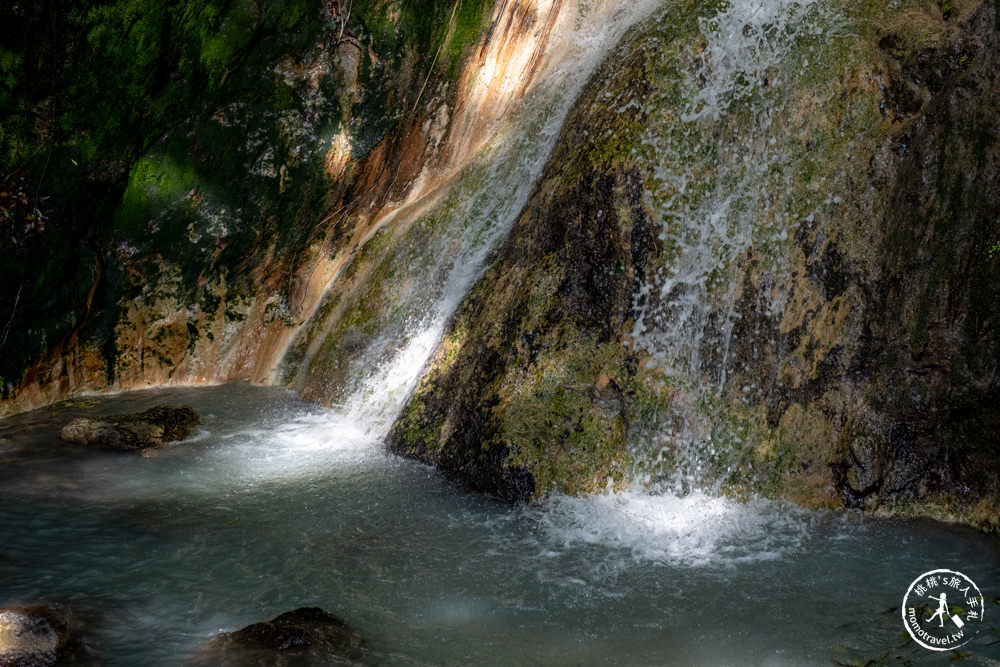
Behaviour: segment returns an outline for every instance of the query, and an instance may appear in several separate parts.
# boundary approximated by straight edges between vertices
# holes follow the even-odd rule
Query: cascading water
[[[640,431],[639,476],[649,484],[684,492],[693,487],[712,488],[727,472],[720,462],[731,457],[739,442],[723,443],[712,402],[731,388],[726,384],[734,362],[730,353],[734,324],[739,316],[735,308],[740,258],[752,247],[778,249],[787,243],[803,209],[819,204],[792,199],[790,177],[799,167],[784,141],[789,131],[782,114],[785,101],[823,40],[842,39],[836,14],[826,3],[809,0],[738,0],[726,4],[712,17],[698,20],[705,47],[689,56],[691,67],[680,87],[683,98],[678,117],[646,129],[640,159],[648,173],[646,199],[661,227],[660,240],[667,248],[664,263],[635,293],[636,318],[631,334],[634,346],[648,355],[647,367],[660,373],[671,392],[671,406]],[[771,274],[787,272],[781,252],[772,252]],[[662,113],[677,100],[650,100],[650,114]]]
[[[645,0],[622,7],[613,2],[578,3],[553,3],[547,11],[558,12],[536,79],[525,98],[509,104],[516,107],[482,149],[434,191],[423,196],[440,200],[428,205],[418,201],[390,214],[393,238],[376,271],[380,276],[393,276],[391,311],[379,330],[349,362],[347,385],[334,390],[344,411],[375,436],[384,434],[397,416],[443,332],[449,317],[485,269],[490,253],[503,241],[533,192],[574,100],[592,72],[629,26],[646,17],[661,4],[660,0]],[[488,73],[482,74],[466,104],[500,103],[503,90],[519,91],[518,81],[507,81],[511,74],[496,74],[498,82]],[[302,390],[315,370],[317,350],[327,334],[322,330],[296,371],[291,386]],[[320,321],[313,328],[336,328],[340,321]],[[328,292],[339,299],[335,280]],[[455,152],[461,160],[467,147]]]
[[[695,491],[684,496],[636,491],[585,498],[558,497],[514,508],[455,491],[426,466],[388,456],[379,442],[430,355],[447,319],[527,200],[586,72],[652,4],[631,4],[626,17],[609,2],[564,19],[560,47],[519,112],[442,196],[398,232],[421,239],[383,257],[399,283],[396,318],[364,347],[339,409],[323,409],[283,390],[242,385],[132,393],[19,416],[0,425],[0,603],[43,598],[66,604],[86,621],[85,640],[103,665],[186,664],[211,636],[303,606],[319,605],[342,617],[363,635],[370,664],[827,664],[886,659],[933,664],[935,656],[900,642],[898,606],[915,564],[952,565],[975,576],[984,590],[1000,579],[1000,561],[991,538],[963,528],[835,516],[762,501],[739,504]],[[733,265],[749,243],[782,243],[785,220],[822,204],[781,199],[786,161],[776,134],[781,76],[809,55],[790,46],[815,34],[831,38],[837,22],[819,2],[732,2],[702,26],[707,48],[693,57],[683,116],[663,134],[648,134],[643,161],[663,187],[645,194],[671,248],[668,267],[651,277],[638,296],[634,341],[675,390],[683,426],[672,431],[652,423],[648,433],[653,462],[665,446],[682,450],[680,487],[699,482],[696,466],[711,462],[713,424],[702,417],[705,398],[728,387],[728,340],[732,333]],[[166,401],[192,403],[204,417],[196,437],[148,456],[80,450],[55,440],[59,426],[76,415],[140,410]],[[705,130],[732,105],[751,104],[759,122],[719,135]],[[986,633],[972,647],[980,657],[998,656],[995,639]],[[651,481],[668,480],[675,470],[651,470]],[[731,173],[707,176],[713,164],[726,164]]]

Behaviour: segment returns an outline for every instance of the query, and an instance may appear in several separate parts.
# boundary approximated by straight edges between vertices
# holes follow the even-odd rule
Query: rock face
[[[0,283],[0,416],[39,407],[84,391],[246,379],[267,384],[297,327],[310,317],[330,280],[349,260],[388,201],[403,201],[427,160],[438,155],[454,108],[462,59],[485,34],[494,0],[465,0],[457,7],[426,0],[352,4],[328,0],[189,0],[139,13],[133,0],[111,0],[99,11],[3,4],[0,19],[10,37],[0,49],[4,72],[0,87],[0,108],[7,110],[0,140],[0,257],[7,273]],[[467,127],[466,137],[484,130]]]
[[[126,414],[92,418],[77,418],[62,429],[60,436],[62,440],[77,444],[96,446],[122,450],[136,450],[159,447],[167,443],[185,439],[200,421],[198,413],[190,406],[177,405],[173,406],[158,406],[139,414]]]
[[[431,367],[390,437],[391,450],[438,465],[454,480],[507,501],[524,500],[550,491],[593,492],[624,482],[630,467],[627,409],[628,376],[620,370],[636,365],[636,358],[621,344],[622,332],[631,316],[632,294],[658,250],[657,234],[642,204],[641,176],[631,166],[615,162],[595,163],[592,154],[579,149],[579,137],[564,135],[551,159],[553,167],[496,262],[463,305]],[[621,65],[629,77],[613,83],[606,92],[644,97],[649,91],[631,74],[646,69],[646,55],[635,51]],[[574,126],[601,135],[608,129],[602,108],[583,104],[569,122]],[[619,122],[637,123],[643,116],[637,108],[625,111]]]
[[[196,664],[213,665],[243,665],[247,664],[268,665],[303,664],[363,664],[364,648],[361,636],[340,619],[319,608],[301,608],[280,615],[268,622],[256,623],[234,632],[220,635],[211,641],[196,660]]]
[[[72,639],[69,620],[63,612],[48,606],[30,606],[26,607],[12,607],[0,610],[0,667],[47,667],[71,655]]]
[[[510,499],[537,497],[552,490],[591,491],[626,482],[684,489],[697,486],[790,499],[805,505],[859,507],[873,512],[932,515],[996,529],[1000,512],[1000,399],[1000,122],[1000,16],[995,1],[876,8],[865,3],[771,3],[765,12],[748,12],[743,4],[690,1],[632,31],[595,76],[568,121],[545,177],[495,264],[466,299],[390,437],[392,450],[434,463],[465,484]]]

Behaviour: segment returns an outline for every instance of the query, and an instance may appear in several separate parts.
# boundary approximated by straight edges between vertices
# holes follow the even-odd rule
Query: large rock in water
[[[847,506],[878,513],[931,515],[995,529],[1000,521],[1000,217],[1000,18],[996,1],[962,0],[951,4],[774,2],[759,12],[748,4],[686,0],[631,32],[593,78],[569,117],[540,184],[494,265],[462,304],[429,367],[389,437],[392,450],[435,464],[468,486],[511,499],[536,497],[552,491],[587,492],[636,481],[757,493],[813,506]]]
[[[235,632],[224,633],[213,639],[195,659],[196,665],[258,665],[315,664],[319,665],[342,664],[363,664],[364,646],[361,636],[341,619],[320,608],[307,607],[284,613],[267,622],[255,623]]]
[[[176,405],[172,406],[158,406],[141,413],[75,419],[62,429],[59,438],[72,443],[98,446],[122,450],[136,450],[159,447],[168,442],[183,440],[200,421],[198,413],[191,406]]]
[[[18,606],[0,610],[0,667],[42,667],[55,664],[60,660],[69,656],[73,648],[73,640],[69,618],[64,612],[49,606]]]

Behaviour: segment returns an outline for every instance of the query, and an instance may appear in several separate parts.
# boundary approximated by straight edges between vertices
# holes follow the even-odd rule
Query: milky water
[[[221,387],[133,393],[99,401],[98,405],[42,410],[0,424],[0,605],[41,598],[66,604],[83,619],[88,643],[104,665],[182,664],[211,636],[306,605],[321,606],[355,626],[366,638],[372,664],[825,664],[899,656],[923,665],[947,661],[904,640],[898,606],[909,583],[923,571],[946,566],[975,579],[989,603],[983,632],[966,650],[973,665],[1000,659],[996,622],[1000,617],[1000,555],[995,538],[934,522],[877,521],[762,502],[743,504],[697,494],[685,497],[624,494],[582,498],[559,497],[528,507],[510,507],[453,489],[431,468],[395,457],[338,413],[302,401],[287,391],[232,384]],[[142,409],[161,402],[189,402],[204,416],[195,437],[145,457],[130,453],[95,451],[62,444],[55,437],[58,425],[77,415]]]
[[[29,414],[0,423],[0,605],[39,599],[65,604],[82,619],[87,643],[103,665],[184,664],[212,636],[304,606],[321,606],[361,631],[372,664],[609,664],[740,665],[861,664],[881,659],[902,664],[946,664],[953,657],[922,650],[906,637],[898,607],[915,576],[938,567],[959,570],[975,580],[989,602],[979,637],[964,648],[968,664],[999,664],[1000,556],[996,538],[928,521],[878,521],[760,501],[743,504],[698,493],[686,495],[628,493],[584,498],[555,497],[536,505],[511,507],[454,489],[429,467],[388,455],[378,436],[393,420],[451,313],[527,200],[574,96],[593,66],[627,26],[658,3],[645,1],[635,15],[598,24],[594,46],[583,31],[579,73],[528,104],[514,137],[499,135],[479,178],[492,186],[454,195],[455,220],[467,220],[445,266],[430,266],[427,299],[417,299],[403,333],[375,343],[391,352],[372,365],[341,411],[322,409],[287,392],[239,385],[133,394]],[[749,168],[671,208],[671,188],[683,194],[690,178],[667,159],[678,154],[661,135],[647,136],[663,192],[647,193],[668,234],[677,236],[674,266],[644,286],[634,338],[669,374],[693,376],[698,388],[724,386],[726,367],[701,368],[701,351],[709,310],[725,310],[732,291],[711,286],[712,267],[728,267],[760,230],[733,224],[757,220],[758,212],[739,209],[737,197],[782,185],[757,179],[781,158],[764,139],[774,109],[765,109],[760,126],[740,149]],[[818,1],[726,3],[713,21],[703,22],[705,82],[692,97],[685,122],[696,127],[720,117],[729,103],[756,95],[758,76],[787,58],[794,34],[814,30]],[[140,410],[164,402],[191,402],[204,417],[195,437],[149,456],[83,449],[58,442],[57,428],[76,415]],[[689,440],[700,438],[693,419]]]

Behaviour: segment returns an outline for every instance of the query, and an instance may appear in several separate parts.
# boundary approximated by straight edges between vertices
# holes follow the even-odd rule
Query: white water
[[[219,630],[233,630],[301,606],[318,605],[344,618],[366,637],[368,664],[570,665],[575,664],[766,665],[852,664],[886,656],[936,665],[937,656],[902,641],[898,606],[906,587],[920,572],[946,566],[972,576],[990,601],[1000,587],[1000,556],[991,537],[929,522],[882,522],[799,510],[774,503],[741,504],[695,493],[683,498],[630,493],[584,498],[556,497],[535,506],[510,507],[454,491],[432,468],[396,458],[336,412],[305,403],[286,391],[232,384],[210,388],[139,392],[103,400],[98,406],[31,413],[5,422],[0,433],[0,605],[41,598],[66,604],[82,618],[87,642],[103,665],[182,665]],[[198,437],[149,457],[81,449],[55,440],[58,425],[79,414],[131,411],[166,402],[190,402],[204,416]],[[975,665],[1000,657],[998,638],[987,629],[970,647]]]
[[[404,238],[403,248],[388,260],[406,284],[395,286],[392,301],[402,323],[387,326],[353,363],[355,381],[342,408],[353,420],[378,437],[389,429],[441,338],[449,318],[484,271],[491,253],[502,243],[535,190],[569,110],[593,71],[629,27],[646,17],[663,4],[663,0],[640,0],[623,5],[609,0],[564,3],[545,53],[542,67],[530,91],[474,159],[455,176],[444,199],[419,218]]]
[[[808,534],[810,514],[792,507],[760,501],[747,505],[694,492],[682,497],[631,492],[581,498],[560,496],[550,500],[545,521],[550,538],[569,547],[584,544],[613,546],[622,549],[629,559],[677,564],[691,567],[729,565],[790,557],[801,551]]]
[[[724,454],[729,433],[721,434],[715,400],[731,389],[727,383],[734,363],[731,353],[733,331],[738,318],[735,301],[740,287],[739,262],[752,250],[771,264],[759,268],[778,281],[788,272],[783,249],[806,213],[825,194],[793,191],[791,182],[799,167],[788,140],[784,105],[812,58],[820,57],[823,41],[843,39],[841,21],[831,4],[820,0],[732,0],[712,16],[698,20],[705,47],[688,55],[692,63],[681,86],[685,101],[675,123],[648,125],[639,158],[648,174],[645,197],[661,227],[660,238],[669,249],[663,266],[635,294],[636,319],[630,335],[635,347],[648,355],[647,367],[657,371],[670,391],[670,408],[644,429],[639,475],[645,482],[678,490],[709,488],[717,481],[716,461]],[[651,100],[650,114],[674,100]],[[673,461],[673,470],[663,470],[665,460]],[[781,312],[783,304],[771,303],[774,312]]]
[[[707,387],[724,385],[727,365],[726,354],[732,330],[735,261],[755,242],[787,238],[785,226],[798,221],[786,218],[788,178],[794,167],[775,139],[785,94],[794,82],[785,71],[809,49],[803,47],[793,54],[792,45],[803,39],[831,39],[838,22],[819,0],[737,0],[711,18],[698,21],[708,46],[694,58],[696,63],[685,84],[689,101],[681,120],[684,128],[651,126],[643,142],[651,151],[648,165],[658,190],[646,192],[662,225],[661,239],[670,241],[675,249],[666,269],[652,277],[635,298],[639,312],[631,337],[650,354],[668,375],[689,377]],[[751,126],[729,128],[723,123],[731,107],[740,103],[748,105],[755,119]],[[723,348],[721,363],[709,368],[704,365],[705,345]]]
[[[767,80],[792,57],[792,46],[802,35],[829,36],[834,25],[828,4],[822,0],[737,0],[729,3],[712,18],[699,20],[700,31],[708,44],[697,59],[696,75],[688,80],[693,99],[682,120],[686,122],[697,120],[720,120],[735,102],[759,97],[761,89],[768,86]],[[770,111],[765,107],[759,107],[761,111]],[[767,130],[766,120],[762,130]]]

